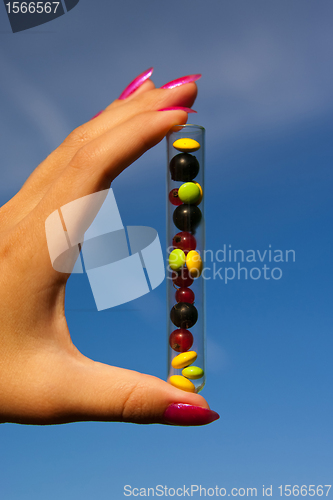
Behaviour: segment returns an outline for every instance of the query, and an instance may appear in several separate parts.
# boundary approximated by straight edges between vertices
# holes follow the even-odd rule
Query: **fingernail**
[[[160,109],[157,111],[161,111],[178,110],[182,110],[187,112],[188,113],[196,113],[198,112],[190,108],[186,107],[175,106],[173,107],[169,107]]]
[[[171,89],[182,85],[188,83],[193,82],[201,78],[202,74],[194,74],[192,75],[188,75],[177,79],[167,83],[161,87],[159,88],[164,89]]]
[[[201,425],[205,425],[210,423],[220,418],[219,414],[216,412],[199,406],[195,406],[188,404],[178,403],[169,405],[165,411],[163,416],[165,423],[176,425],[189,426]]]
[[[100,111],[95,115],[90,119],[92,120],[97,117],[103,113],[103,110]]]
[[[125,99],[130,95],[146,81],[150,77],[153,72],[153,67],[150,68],[139,75],[127,86],[121,94],[118,99],[121,100]]]

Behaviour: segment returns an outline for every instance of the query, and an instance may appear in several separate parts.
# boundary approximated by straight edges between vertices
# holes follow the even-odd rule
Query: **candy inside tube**
[[[167,318],[168,382],[185,391],[198,393],[205,385],[205,282],[202,272],[205,241],[204,204],[204,127],[187,124],[174,127],[167,136],[167,273]]]

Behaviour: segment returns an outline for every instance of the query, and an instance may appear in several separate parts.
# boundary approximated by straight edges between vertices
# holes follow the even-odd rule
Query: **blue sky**
[[[332,484],[332,439],[332,222],[333,30],[333,7],[331,1],[263,0],[189,2],[185,0],[164,2],[126,0],[119,2],[81,0],[71,12],[51,23],[13,35],[3,7],[0,19],[0,127],[1,161],[0,203],[6,202],[21,186],[34,167],[76,127],[111,102],[137,74],[154,65],[153,81],[159,86],[178,76],[202,72],[194,120],[206,128],[206,181],[205,198],[207,247],[215,252],[229,244],[234,249],[294,249],[297,261],[279,264],[283,274],[281,280],[211,280],[206,283],[207,325],[207,381],[202,394],[222,418],[208,427],[194,429],[109,423],[82,423],[42,428],[7,424],[0,426],[0,500],[122,499],[124,484],[140,487],[166,485],[170,487],[197,484],[208,487],[257,487],[259,497],[263,485],[275,485],[275,499],[281,484]],[[69,283],[66,307],[69,326],[74,342],[83,353],[97,360],[166,378],[165,324],[165,283],[146,296],[114,309],[97,312],[85,276],[73,276]],[[113,187],[124,224],[154,226],[165,245],[165,144],[161,143],[115,180]]]

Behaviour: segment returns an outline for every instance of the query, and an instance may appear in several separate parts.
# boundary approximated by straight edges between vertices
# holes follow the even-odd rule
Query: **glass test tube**
[[[198,393],[205,385],[205,285],[202,273],[205,242],[204,203],[204,136],[205,130],[202,126],[186,124],[174,127],[167,136],[167,311],[168,382],[181,389]]]

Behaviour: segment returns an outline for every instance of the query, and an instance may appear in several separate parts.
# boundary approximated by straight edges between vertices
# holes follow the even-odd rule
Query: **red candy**
[[[178,206],[182,204],[182,201],[179,199],[178,194],[178,188],[175,188],[171,190],[169,194],[169,201],[174,205]]]
[[[178,329],[177,329],[172,332],[169,338],[169,342],[172,349],[178,352],[184,352],[188,350],[192,347],[193,341],[193,337],[191,333],[191,332],[186,329],[182,328]]]
[[[196,248],[196,240],[194,236],[190,233],[185,231],[181,232],[180,232],[175,235],[172,242],[174,247],[183,250],[186,255],[189,251],[197,249]]]
[[[177,302],[180,302],[193,303],[195,299],[195,296],[193,292],[190,288],[186,288],[182,287],[184,288],[179,288],[176,292],[175,297]]]
[[[193,282],[193,278],[189,275],[189,272],[187,268],[183,267],[178,273],[174,272],[172,278],[175,285],[182,288],[191,286]]]

